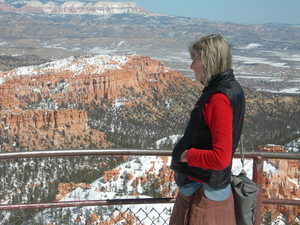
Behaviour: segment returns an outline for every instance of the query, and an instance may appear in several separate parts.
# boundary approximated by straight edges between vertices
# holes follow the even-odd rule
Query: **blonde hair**
[[[232,65],[232,57],[230,44],[227,41],[227,40],[220,35],[213,34],[206,36],[202,37],[189,44],[188,50],[189,50],[192,59],[197,56],[201,59],[204,69],[203,71],[204,75],[204,79],[203,84],[207,86],[211,78],[211,77],[217,74],[231,69]]]

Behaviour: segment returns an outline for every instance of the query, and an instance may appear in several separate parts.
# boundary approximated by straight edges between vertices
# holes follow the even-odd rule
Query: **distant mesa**
[[[63,14],[70,15],[68,14],[77,15],[75,14],[98,15],[121,14],[125,13],[144,14],[149,14],[144,8],[140,7],[134,2],[123,2],[105,1],[101,1],[94,3],[88,2],[70,1],[62,2],[64,3],[52,2],[50,1],[43,4],[42,2],[38,1],[30,1],[24,5],[20,7],[15,6],[3,3],[0,3],[0,10],[7,12],[20,13],[28,12],[33,13],[58,14]]]

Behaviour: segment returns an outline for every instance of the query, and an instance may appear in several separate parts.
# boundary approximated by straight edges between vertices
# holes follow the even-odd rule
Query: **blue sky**
[[[132,0],[140,6],[145,8],[148,12],[163,13],[180,16],[193,17],[217,21],[240,23],[263,23],[276,22],[294,24],[300,24],[300,0]],[[119,1],[131,1],[129,0],[116,0]]]

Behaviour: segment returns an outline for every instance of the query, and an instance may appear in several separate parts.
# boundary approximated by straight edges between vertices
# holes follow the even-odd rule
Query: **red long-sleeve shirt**
[[[188,151],[187,156],[187,162],[189,166],[199,167],[205,169],[221,170],[225,168],[229,165],[231,161],[232,149],[232,123],[233,117],[232,108],[229,100],[227,96],[221,93],[214,93],[208,100],[203,109],[203,116],[206,122],[210,129],[212,137],[212,150],[203,150],[199,151],[198,149],[192,148]]]

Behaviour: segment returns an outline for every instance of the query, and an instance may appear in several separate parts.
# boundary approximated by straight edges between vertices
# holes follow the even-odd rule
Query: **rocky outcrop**
[[[0,118],[1,122],[0,127],[0,132],[2,138],[6,138],[0,145],[0,151],[30,150],[68,149],[89,148],[97,146],[105,148],[114,146],[113,144],[107,141],[106,135],[99,131],[91,129],[87,124],[88,120],[87,112],[85,111],[72,109],[54,110],[23,110],[16,109],[12,110],[4,110],[0,111]]]
[[[61,110],[23,110],[16,109],[12,110],[1,111],[0,114],[2,117],[2,124],[4,127],[4,129],[25,129],[31,127],[37,129],[65,128],[75,123],[79,127],[83,130],[88,128],[87,123],[88,119],[86,111],[78,110],[67,109]]]
[[[20,13],[28,12],[33,13],[58,14],[70,15],[70,14],[74,15],[78,14],[99,15],[120,14],[125,13],[148,14],[144,8],[140,7],[134,2],[123,2],[105,1],[101,1],[94,3],[90,3],[92,2],[87,3],[76,1],[68,1],[61,4],[54,2],[47,2],[44,4],[39,1],[29,1],[28,3],[20,8],[16,8],[12,6],[4,4],[0,4],[0,10],[7,12]]]
[[[110,225],[117,224],[117,223],[122,221],[122,225],[123,224],[126,225],[132,225],[137,223],[136,218],[135,220],[135,215],[132,214],[134,213],[130,213],[121,211],[121,212],[116,213],[112,214],[111,218],[106,220],[107,221],[101,221],[96,225]],[[138,224],[145,225],[144,223],[141,223],[140,219],[139,221],[138,219]],[[124,221],[125,219],[125,222],[123,222]]]
[[[113,181],[117,181],[119,178],[120,173],[120,169],[112,169],[114,170],[106,171],[104,173],[104,181],[105,183],[109,181],[111,179],[113,179]]]
[[[0,99],[0,105],[2,109],[23,108],[27,108],[32,105],[43,107],[67,107],[71,105],[86,104],[93,102],[101,102],[102,99],[113,100],[124,95],[124,86],[127,90],[133,88],[135,92],[142,93],[149,84],[153,86],[157,89],[162,89],[167,82],[182,77],[180,73],[168,70],[162,62],[145,57],[137,56],[118,56],[114,57],[104,56],[87,56],[77,58],[71,57],[60,61],[43,64],[39,66],[26,67],[7,72],[0,72],[0,78],[2,82],[0,91],[8,95],[6,99]],[[15,102],[14,104],[9,102]]]
[[[92,188],[91,184],[83,183],[76,184],[76,183],[71,182],[69,183],[60,183],[58,186],[58,193],[55,197],[55,200],[53,201],[57,202],[59,201],[68,194],[74,190],[78,188],[85,189],[90,189]]]
[[[0,86],[0,110],[13,109],[14,109],[16,105],[15,102],[18,99],[15,99],[15,93],[14,88],[10,85],[5,83],[1,85]]]
[[[273,152],[286,152],[286,151],[282,146],[274,145],[266,145],[262,147],[260,147],[259,146],[258,151]]]

